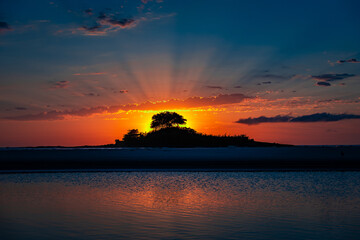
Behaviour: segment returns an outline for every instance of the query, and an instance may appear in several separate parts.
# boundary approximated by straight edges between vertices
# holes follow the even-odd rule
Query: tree
[[[175,112],[170,112],[166,111],[153,115],[152,117],[151,128],[158,129],[164,128],[175,127],[173,126],[179,127],[179,125],[185,124],[187,120],[181,115]]]
[[[128,133],[124,135],[123,140],[125,142],[131,143],[135,141],[139,138],[141,134],[139,133],[138,129],[130,129],[132,130],[128,130]]]

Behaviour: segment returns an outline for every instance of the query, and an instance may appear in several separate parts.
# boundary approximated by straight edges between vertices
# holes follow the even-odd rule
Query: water
[[[355,239],[360,237],[360,172],[142,172],[75,173],[0,174],[0,227],[1,239]]]

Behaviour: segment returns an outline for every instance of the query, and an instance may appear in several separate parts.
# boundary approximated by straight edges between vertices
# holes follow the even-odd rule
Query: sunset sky
[[[59,0],[45,1],[0,0],[0,147],[13,146],[61,145],[65,146],[107,144],[121,138],[128,129],[136,128],[142,131],[149,131],[151,116],[163,110],[176,111],[188,120],[187,126],[203,133],[232,135],[245,134],[258,141],[317,145],[360,144],[360,1],[354,0],[295,1],[165,0],[133,0],[123,1]]]

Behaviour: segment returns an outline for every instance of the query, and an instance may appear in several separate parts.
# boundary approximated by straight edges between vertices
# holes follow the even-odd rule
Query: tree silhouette
[[[185,124],[187,120],[181,115],[175,112],[170,112],[166,111],[153,115],[152,117],[151,128],[157,129],[173,127],[175,126],[177,127],[180,125]]]
[[[129,142],[131,143],[136,141],[140,137],[141,133],[139,133],[138,129],[130,129],[132,130],[128,130],[128,133],[124,135],[123,140],[125,142]]]

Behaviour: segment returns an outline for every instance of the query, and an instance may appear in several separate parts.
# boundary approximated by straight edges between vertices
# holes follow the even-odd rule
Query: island
[[[128,133],[124,135],[122,141],[116,139],[115,144],[105,145],[103,147],[173,147],[178,148],[211,147],[226,147],[230,146],[243,147],[257,147],[290,146],[292,145],[275,143],[259,142],[254,140],[245,135],[231,136],[224,135],[220,136],[209,135],[200,133],[193,129],[188,127],[183,127],[187,120],[181,115],[175,112],[163,111],[152,116],[151,127],[152,131],[143,133],[136,129],[128,130]]]
[[[182,126],[187,122],[184,117],[174,112],[166,111],[153,115],[151,125],[152,130],[147,133],[140,132],[136,129],[131,129],[123,136],[122,140],[115,140],[115,144],[110,144],[98,146],[60,147],[14,148],[0,148],[0,173],[24,172],[71,171],[158,171],[160,170],[183,171],[305,171],[360,171],[360,148],[356,146],[294,146],[286,144],[259,142],[252,139],[245,135],[233,136],[218,136],[202,134],[188,127]]]

